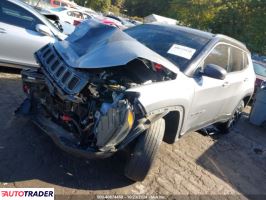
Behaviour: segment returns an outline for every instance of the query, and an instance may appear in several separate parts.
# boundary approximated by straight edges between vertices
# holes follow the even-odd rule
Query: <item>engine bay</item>
[[[31,110],[37,111],[65,129],[76,138],[80,147],[85,148],[89,147],[94,148],[100,151],[115,151],[116,146],[122,142],[129,134],[131,129],[138,124],[145,114],[137,100],[138,95],[127,92],[127,89],[157,82],[171,80],[171,74],[161,66],[153,64],[148,61],[140,60],[131,61],[126,67],[113,67],[102,69],[79,70],[75,69],[75,76],[82,73],[83,77],[78,78],[88,77],[87,83],[79,92],[67,94],[56,82],[56,78],[51,80],[52,76],[48,73],[47,66],[43,66],[37,70],[22,70],[23,86],[24,91],[33,102]]]

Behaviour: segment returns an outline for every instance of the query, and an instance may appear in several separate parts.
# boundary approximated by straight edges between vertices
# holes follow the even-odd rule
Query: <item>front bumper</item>
[[[88,148],[82,148],[79,144],[78,140],[74,137],[74,135],[64,129],[55,123],[44,116],[40,114],[30,114],[26,111],[30,108],[29,103],[27,98],[24,103],[21,106],[16,112],[16,115],[21,115],[26,116],[38,126],[43,132],[49,136],[58,147],[64,151],[73,155],[79,157],[90,159],[101,159],[106,158],[111,156],[116,152],[104,152],[98,151],[95,149],[87,147]]]
[[[103,152],[95,151],[94,149],[90,148],[83,149],[81,148],[77,145],[78,141],[76,141],[75,137],[71,135],[61,127],[42,116],[38,115],[35,115],[35,116],[31,118],[33,122],[49,136],[59,148],[66,152],[76,156],[86,158],[88,159],[105,158],[112,156],[115,152]]]

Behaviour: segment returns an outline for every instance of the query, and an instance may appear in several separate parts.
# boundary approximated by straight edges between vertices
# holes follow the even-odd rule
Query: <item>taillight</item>
[[[152,67],[155,72],[159,72],[163,71],[164,68],[163,65],[156,63],[152,63]]]
[[[26,94],[30,94],[30,87],[28,85],[24,84],[23,85],[23,90]]]
[[[65,114],[61,116],[61,120],[65,121],[63,122],[68,122],[72,121],[72,118],[68,115]]]
[[[80,24],[81,22],[77,20],[74,20],[74,21],[73,25],[76,26]]]
[[[255,85],[256,86],[260,86],[263,81],[260,79],[256,78]]]
[[[163,66],[160,64],[155,63],[154,65],[154,69],[157,71],[162,71],[163,70]]]

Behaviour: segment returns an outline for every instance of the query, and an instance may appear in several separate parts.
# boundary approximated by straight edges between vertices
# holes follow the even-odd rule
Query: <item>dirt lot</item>
[[[186,135],[175,145],[162,144],[156,164],[150,175],[141,183],[134,183],[126,179],[123,175],[123,160],[121,154],[105,160],[84,160],[70,156],[58,149],[51,140],[30,122],[23,119],[17,119],[13,114],[14,110],[18,107],[24,97],[21,88],[20,76],[12,70],[1,70],[0,77],[0,187],[54,187],[57,194],[61,194],[64,199],[86,198],[88,194],[126,194],[189,195],[206,195],[209,199],[218,197],[213,195],[229,195],[224,197],[233,199],[238,198],[263,198],[263,196],[247,196],[251,195],[266,195],[266,129],[256,127],[249,124],[246,114],[231,134],[223,135],[205,136],[195,132]]]

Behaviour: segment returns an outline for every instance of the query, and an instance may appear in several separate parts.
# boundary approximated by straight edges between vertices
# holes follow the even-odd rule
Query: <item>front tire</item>
[[[239,120],[242,114],[243,110],[245,106],[245,104],[243,100],[241,100],[235,109],[233,114],[231,118],[226,122],[222,123],[218,123],[216,126],[219,130],[221,133],[226,134],[230,132],[237,123]]]
[[[155,122],[151,124],[150,128],[137,139],[136,144],[128,161],[126,164],[125,169],[125,173],[124,171],[125,176],[134,181],[143,181],[147,175],[149,171],[152,166],[155,156],[158,150],[163,138],[165,129],[165,123],[164,119],[160,119]]]

